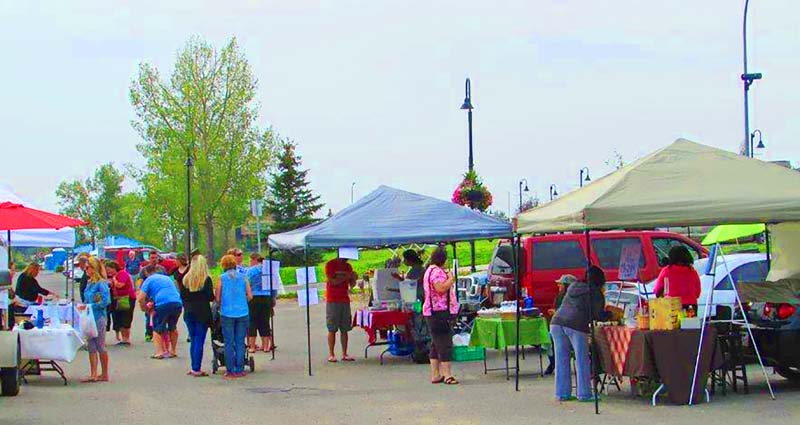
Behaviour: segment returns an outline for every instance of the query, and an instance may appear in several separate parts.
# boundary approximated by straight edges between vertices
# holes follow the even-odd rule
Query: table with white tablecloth
[[[63,323],[60,327],[55,328],[51,327],[24,329],[18,326],[12,330],[19,338],[21,359],[30,361],[21,370],[24,378],[25,372],[31,369],[55,371],[63,378],[66,386],[67,378],[57,361],[73,362],[78,351],[84,343],[79,333],[71,326]],[[41,365],[50,365],[50,369],[41,368]]]
[[[79,329],[80,319],[79,313],[72,303],[66,304],[57,304],[57,309],[60,321],[61,322],[71,324],[74,328]],[[35,320],[39,310],[42,310],[44,319],[49,320],[51,319],[51,305],[41,305],[33,304],[28,306],[23,314],[30,315],[32,320]]]

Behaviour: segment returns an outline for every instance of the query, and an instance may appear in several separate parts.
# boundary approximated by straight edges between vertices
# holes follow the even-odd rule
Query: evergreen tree
[[[290,140],[282,140],[274,170],[270,175],[269,196],[266,202],[267,209],[274,220],[273,231],[281,232],[301,227],[310,224],[315,221],[314,216],[323,206],[319,197],[313,193],[309,186],[308,171],[301,168],[301,157],[295,153],[296,143]]]

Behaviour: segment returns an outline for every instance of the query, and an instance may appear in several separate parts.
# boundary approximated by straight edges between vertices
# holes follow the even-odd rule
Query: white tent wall
[[[769,273],[767,277],[767,281],[774,281],[795,276],[800,275],[800,222],[788,222],[768,226],[770,241],[770,256],[771,260]]]

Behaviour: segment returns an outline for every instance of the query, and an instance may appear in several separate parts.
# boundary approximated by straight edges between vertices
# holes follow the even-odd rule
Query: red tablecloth
[[[632,335],[633,329],[623,326],[605,326],[600,328],[605,337],[610,347],[610,353],[614,368],[611,372],[617,376],[622,376],[624,372],[624,368],[627,358]]]
[[[369,344],[374,344],[377,340],[377,332],[380,330],[389,330],[396,326],[401,326],[405,327],[406,332],[410,332],[410,328],[412,316],[412,312],[394,311],[371,311],[362,309],[355,312],[353,319],[353,325],[361,327],[368,333]]]

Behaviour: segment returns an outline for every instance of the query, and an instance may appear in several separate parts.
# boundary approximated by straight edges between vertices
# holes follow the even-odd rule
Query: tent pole
[[[271,360],[275,360],[275,338],[274,315],[274,309],[276,306],[276,299],[275,294],[273,290],[273,276],[274,272],[273,267],[273,259],[272,248],[268,245],[269,276],[270,299],[271,305],[272,303],[270,310],[271,314],[268,320],[270,321],[271,339],[272,346],[271,351]]]
[[[6,242],[7,248],[7,256],[8,264],[9,268],[10,268],[12,261],[11,240],[11,230],[7,230],[7,244]],[[12,284],[13,286],[13,281]]]
[[[512,238],[513,259],[515,266],[515,270],[514,277],[516,297],[516,334],[515,343],[516,347],[515,354],[515,390],[519,391],[520,358],[520,315],[521,317],[520,306],[521,291],[520,284],[520,271],[518,245],[519,247],[519,237],[515,234]]]
[[[68,276],[67,270],[67,266],[64,266],[65,284],[65,289],[64,298],[68,298],[69,277]],[[67,261],[69,261],[71,250],[72,249],[68,249],[66,250],[67,256]]]
[[[307,346],[308,368],[308,372],[309,376],[312,376],[311,349],[310,319],[310,299],[308,263],[308,249],[307,244],[304,248],[304,260],[305,276],[306,310],[307,332]]]
[[[765,229],[764,233],[765,233],[766,255],[768,266],[768,271],[770,267],[771,269],[771,251],[770,236],[769,227],[768,229],[769,224],[765,224]]]
[[[591,247],[590,232],[587,228],[585,231],[586,254],[587,278],[587,286],[589,286],[589,300],[590,332],[590,369],[592,376],[592,385],[595,408],[595,414],[599,414],[599,400],[597,386],[598,379],[596,371],[595,358],[595,329],[594,322],[593,301],[592,296],[594,292],[588,281],[588,273],[592,265],[591,258]]]

